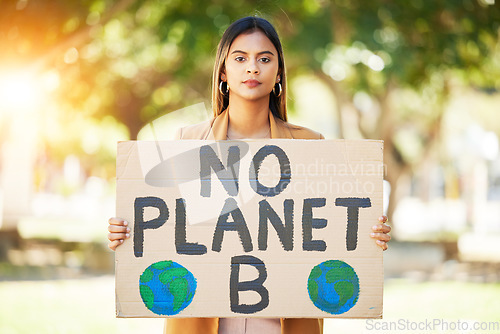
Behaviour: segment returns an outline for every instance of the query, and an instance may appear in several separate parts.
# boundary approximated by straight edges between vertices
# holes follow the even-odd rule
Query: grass
[[[163,319],[116,319],[114,311],[114,278],[110,276],[96,278],[67,280],[29,281],[8,281],[0,282],[0,334],[11,334],[35,333],[39,334],[78,333],[104,333],[108,334],[117,333],[162,333],[163,325]]]
[[[351,333],[483,333],[487,334],[500,333],[500,283],[478,283],[451,281],[417,283],[406,280],[394,280],[386,281],[384,289],[384,314],[382,320],[365,320],[329,319],[325,320],[325,334],[332,333],[338,334]],[[491,330],[477,331],[451,329],[459,322],[468,322],[468,326],[472,326],[472,322],[493,322]],[[414,326],[422,326],[420,330]]]
[[[451,319],[467,319],[481,321],[500,321],[500,283],[493,283],[487,284],[451,281],[439,282],[409,283],[406,281],[398,280],[387,284],[384,303],[386,316],[400,318],[405,317],[409,317],[417,319],[441,317]]]
[[[162,333],[163,319],[116,319],[114,312],[114,279],[111,275],[85,279],[29,281],[0,281],[0,333],[5,334],[13,333],[17,334],[30,333],[44,334],[73,333],[118,333],[122,334],[143,333]],[[384,298],[384,320],[377,320],[378,328],[384,323],[395,322],[405,319],[415,322],[437,319],[452,321],[465,320],[488,321],[500,321],[500,283],[485,284],[462,282],[433,282],[413,283],[406,280],[388,280],[385,285]],[[385,333],[390,331],[369,329],[366,320],[325,320],[325,333]],[[416,331],[406,330],[405,333],[433,333],[434,331]],[[496,331],[476,331],[476,333],[500,333],[500,329]],[[391,333],[401,333],[400,329]],[[459,333],[459,331],[449,331],[449,333]]]

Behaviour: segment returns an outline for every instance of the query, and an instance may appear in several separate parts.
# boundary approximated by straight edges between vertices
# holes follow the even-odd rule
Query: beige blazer
[[[216,140],[226,140],[229,118],[227,110],[226,110],[217,117],[204,122],[182,128],[177,131],[175,139],[193,139]],[[271,138],[292,139],[324,139],[324,137],[319,133],[304,127],[291,124],[274,117],[272,113],[269,113],[270,126],[271,134]]]
[[[176,134],[175,139],[226,140],[229,118],[227,109],[217,117],[201,123],[181,128]],[[219,318],[169,318],[165,323],[164,334],[218,334]],[[306,128],[290,124],[274,117],[271,112],[269,114],[271,138],[296,139],[325,139],[321,134]],[[294,318],[292,319],[281,319],[281,334],[323,334],[323,319],[307,318]]]

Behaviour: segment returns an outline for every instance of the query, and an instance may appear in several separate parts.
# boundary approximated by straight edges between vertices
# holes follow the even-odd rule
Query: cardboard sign
[[[380,318],[382,314],[382,296],[383,278],[382,251],[370,236],[371,229],[382,213],[383,142],[368,140],[272,140],[212,141],[190,140],[155,142],[122,142],[118,144],[117,171],[117,216],[130,222],[131,236],[116,251],[116,308],[118,317],[257,317],[278,318],[311,317]]]

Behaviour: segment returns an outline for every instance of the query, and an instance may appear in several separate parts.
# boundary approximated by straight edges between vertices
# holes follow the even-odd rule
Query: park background
[[[107,219],[114,215],[116,141],[133,139],[170,139],[177,127],[206,119],[210,110],[210,87],[212,67],[218,40],[229,24],[242,16],[257,15],[271,20],[282,38],[287,66],[289,121],[320,131],[326,138],[383,139],[385,144],[387,212],[393,228],[390,250],[384,254],[386,278],[384,297],[384,323],[405,320],[415,323],[434,320],[490,323],[500,321],[500,119],[500,4],[494,0],[379,0],[228,1],[174,0],[90,0],[80,1],[46,0],[0,0],[0,333],[161,333],[162,319],[114,319],[114,254],[106,248]],[[359,333],[376,331],[363,320],[326,320],[324,333]]]

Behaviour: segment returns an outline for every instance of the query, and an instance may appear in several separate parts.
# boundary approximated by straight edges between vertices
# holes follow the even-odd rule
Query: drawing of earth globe
[[[172,261],[160,261],[153,264],[146,268],[140,277],[140,295],[146,307],[153,312],[159,315],[173,315],[177,314],[187,307],[191,302],[194,296],[197,285],[196,279],[191,272],[181,265]]]
[[[357,302],[359,295],[359,280],[357,275],[353,268],[345,262],[338,260],[330,260],[321,263],[313,268],[310,273],[308,280],[308,290],[310,298],[314,305],[323,311],[333,314],[340,314],[344,313],[353,307]]]

